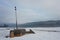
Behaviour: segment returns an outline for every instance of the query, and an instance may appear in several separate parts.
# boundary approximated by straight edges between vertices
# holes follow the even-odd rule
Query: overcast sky
[[[41,21],[54,20],[60,20],[60,0],[0,0],[0,23],[15,23],[15,15],[14,6],[18,7],[17,8],[17,14],[18,16],[17,17],[19,18],[17,19],[19,24],[22,23],[33,22],[37,21]]]

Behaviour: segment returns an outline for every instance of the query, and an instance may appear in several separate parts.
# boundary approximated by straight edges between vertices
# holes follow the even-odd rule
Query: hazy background
[[[30,22],[41,21],[54,20],[60,20],[60,0],[0,0],[0,23],[15,23],[15,15],[14,6],[17,6],[17,10],[18,18],[18,24],[26,23]]]

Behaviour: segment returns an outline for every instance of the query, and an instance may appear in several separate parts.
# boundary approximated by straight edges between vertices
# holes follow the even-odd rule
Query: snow
[[[0,28],[0,40],[60,40],[60,32],[54,32],[42,31],[39,30],[51,30],[60,31],[60,27],[55,27],[51,28],[45,27],[47,28],[24,28],[28,31],[30,29],[31,29],[36,33],[34,34],[27,34],[20,37],[16,37],[12,38],[8,37],[9,38],[5,38],[5,36],[9,35],[9,31],[12,29],[8,30],[6,29],[8,28]]]

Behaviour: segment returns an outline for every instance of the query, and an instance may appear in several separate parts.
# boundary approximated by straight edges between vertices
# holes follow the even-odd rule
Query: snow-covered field
[[[6,38],[4,37],[8,35],[9,35],[9,32],[11,29],[11,27],[9,31],[8,28],[0,28],[0,40],[60,40],[60,27],[53,27],[47,28],[49,27],[44,28],[40,27],[42,28],[24,28],[28,31],[30,29],[31,29],[36,33],[34,34],[27,34],[23,36],[19,37],[9,38],[10,37]]]

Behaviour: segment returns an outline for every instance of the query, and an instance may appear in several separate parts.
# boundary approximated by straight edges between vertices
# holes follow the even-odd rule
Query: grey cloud
[[[39,21],[52,20],[60,20],[59,16],[60,18],[60,1],[58,0],[7,0],[9,1],[4,1],[6,5],[1,6],[3,5],[1,3],[0,12],[0,18],[1,20],[0,21],[7,22],[11,23],[9,22],[14,23],[15,23],[15,21],[14,8],[15,4],[17,7],[18,19],[18,23],[24,23],[28,22]],[[1,9],[1,7],[2,7],[2,8]],[[4,14],[4,15],[3,16],[3,14]]]

